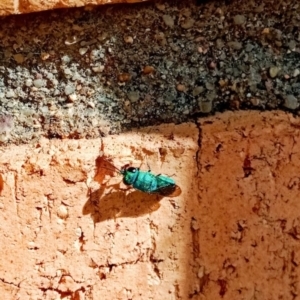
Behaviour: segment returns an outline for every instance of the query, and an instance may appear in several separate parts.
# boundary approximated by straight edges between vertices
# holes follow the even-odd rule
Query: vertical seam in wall
[[[197,175],[197,179],[200,172],[201,167],[200,164],[200,159],[202,144],[202,130],[201,123],[196,119],[194,120],[195,124],[198,130],[198,142],[197,140],[198,145],[198,149],[196,153],[196,159]]]

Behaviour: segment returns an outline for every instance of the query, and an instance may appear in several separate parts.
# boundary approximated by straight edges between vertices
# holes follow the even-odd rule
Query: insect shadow
[[[88,201],[85,204],[83,208],[83,214],[85,215],[90,214],[94,222],[95,223],[102,222],[106,220],[119,218],[130,217],[134,218],[140,216],[150,213],[157,210],[160,206],[159,201],[164,197],[157,194],[147,194],[137,190],[133,190],[129,192],[119,189],[118,183],[110,193],[106,193],[108,187],[104,186],[95,191],[90,193]]]

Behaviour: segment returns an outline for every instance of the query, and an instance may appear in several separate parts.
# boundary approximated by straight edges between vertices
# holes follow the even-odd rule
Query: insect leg
[[[151,172],[151,169],[147,160],[146,156],[145,156],[142,161],[140,165],[139,170],[141,168],[145,160],[146,160],[146,163],[148,168],[148,172]]]
[[[147,160],[146,163],[147,161],[148,172],[151,172],[151,169],[149,164]]]

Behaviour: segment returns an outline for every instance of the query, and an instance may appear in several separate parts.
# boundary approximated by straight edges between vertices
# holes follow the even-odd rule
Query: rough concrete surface
[[[299,30],[300,10],[299,0],[275,1],[271,0],[239,1],[160,0],[128,5],[110,5],[89,9],[81,8],[51,11],[43,13],[0,18],[0,144],[11,143],[29,143],[42,137],[53,138],[97,138],[101,135],[114,134],[140,127],[159,125],[163,123],[174,123],[193,122],[201,116],[227,110],[250,109],[264,110],[281,108],[300,115],[300,34]]]
[[[165,125],[95,140],[42,140],[34,145],[10,146],[1,149],[0,164],[0,219],[1,225],[0,288],[2,299],[202,299],[298,299],[300,254],[299,199],[299,134],[300,122],[290,114],[282,112],[249,112],[224,113],[199,120],[199,124]],[[150,166],[154,174],[162,173],[173,177],[183,191],[179,197],[163,197],[147,194],[131,189],[120,183],[122,175],[106,176],[105,181],[100,180],[97,159],[104,154],[118,168],[128,163],[146,170]]]

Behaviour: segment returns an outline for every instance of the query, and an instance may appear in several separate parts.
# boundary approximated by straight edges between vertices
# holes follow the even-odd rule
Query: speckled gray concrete
[[[82,9],[59,10],[37,14],[8,17],[0,19],[0,141],[5,142],[27,142],[42,137],[94,138],[100,135],[118,132],[136,127],[167,122],[179,122],[195,120],[201,115],[229,109],[267,109],[282,108],[298,112],[300,88],[300,6],[298,0],[283,2],[267,1],[219,1],[203,3],[199,1],[175,1],[155,2],[131,5],[119,5]]]

